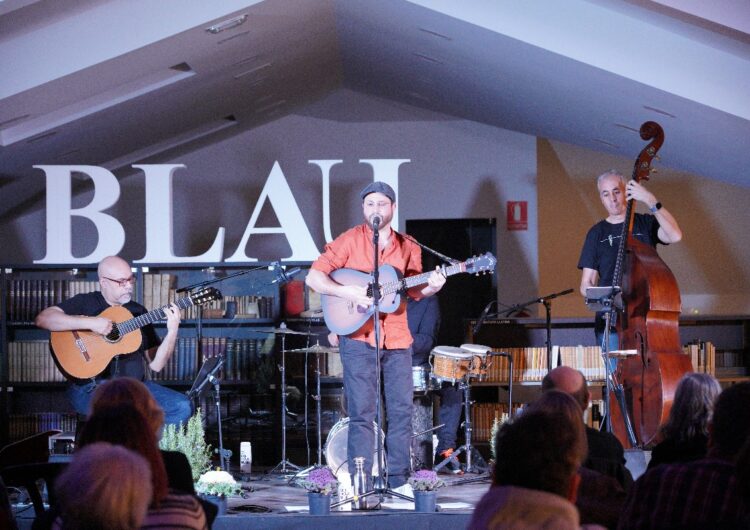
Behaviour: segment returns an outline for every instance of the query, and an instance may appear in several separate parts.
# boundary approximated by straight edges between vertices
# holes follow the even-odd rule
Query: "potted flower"
[[[201,475],[196,485],[196,492],[208,500],[218,505],[219,509],[218,514],[222,515],[226,513],[227,503],[226,496],[239,493],[241,489],[239,485],[228,472],[218,469],[214,471],[209,471]]]
[[[317,515],[324,515],[330,513],[331,496],[332,492],[338,488],[338,481],[329,467],[321,466],[312,469],[305,480],[299,482],[308,492],[308,497],[310,514]]]
[[[424,469],[425,470],[419,470],[409,477],[408,482],[411,486],[414,492],[415,511],[422,512],[435,512],[436,508],[436,490],[446,484],[437,475],[436,471]]]

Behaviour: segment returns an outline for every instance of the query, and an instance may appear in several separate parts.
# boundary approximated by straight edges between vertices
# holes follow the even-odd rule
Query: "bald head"
[[[542,391],[555,390],[561,391],[574,397],[584,412],[588,407],[590,395],[585,378],[581,372],[572,368],[565,366],[561,366],[553,369],[545,376],[542,382]]]
[[[117,256],[109,256],[102,259],[99,263],[97,271],[99,277],[123,278],[129,276],[131,271],[130,266],[127,261]]]

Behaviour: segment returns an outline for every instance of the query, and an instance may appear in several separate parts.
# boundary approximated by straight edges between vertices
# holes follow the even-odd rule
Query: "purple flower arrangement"
[[[442,480],[438,478],[437,474],[434,470],[422,469],[424,470],[419,470],[409,477],[408,482],[412,487],[413,490],[418,491],[433,491],[445,485],[445,484]]]
[[[338,488],[338,481],[330,469],[330,468],[324,466],[322,467],[317,467],[311,470],[306,480],[299,481],[300,483],[308,492],[319,493],[329,495]]]

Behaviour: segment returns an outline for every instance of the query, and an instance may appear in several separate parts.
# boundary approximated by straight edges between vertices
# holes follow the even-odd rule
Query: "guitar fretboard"
[[[117,324],[117,328],[122,336],[142,327],[157,321],[167,319],[165,309],[170,305],[168,304],[150,311],[146,313]],[[185,297],[173,302],[181,309],[185,309],[195,304],[194,303],[191,297]]]
[[[398,281],[390,282],[381,285],[381,294],[384,295],[393,293],[402,290],[406,290],[419,285],[427,283],[428,280],[433,271],[429,271],[421,274],[402,279]],[[466,271],[466,262],[448,266],[444,266],[441,270],[446,277]]]

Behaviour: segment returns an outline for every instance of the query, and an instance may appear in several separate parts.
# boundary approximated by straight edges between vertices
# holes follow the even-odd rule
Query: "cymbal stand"
[[[301,468],[287,460],[286,455],[286,424],[287,404],[286,405],[287,392],[285,370],[285,354],[286,354],[285,339],[286,333],[281,333],[281,352],[282,356],[281,363],[278,367],[280,371],[281,385],[281,420],[282,442],[282,460],[268,473],[275,473],[286,474],[292,471],[299,471]]]
[[[317,442],[317,459],[316,464],[300,470],[289,480],[289,485],[295,485],[296,479],[308,475],[310,471],[316,467],[322,466],[322,413],[321,378],[320,351],[316,351],[316,368],[315,372],[316,376],[316,393],[313,397],[316,403],[316,418],[317,424],[316,428]],[[320,345],[318,340],[316,346]]]

